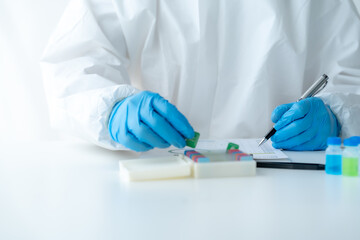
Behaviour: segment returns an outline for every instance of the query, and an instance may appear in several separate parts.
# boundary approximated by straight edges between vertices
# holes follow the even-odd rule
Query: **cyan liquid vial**
[[[340,147],[341,145],[341,138],[337,137],[329,137],[327,142],[328,146],[326,150],[326,157],[325,172],[328,174],[337,175],[341,175],[342,173],[342,151]]]

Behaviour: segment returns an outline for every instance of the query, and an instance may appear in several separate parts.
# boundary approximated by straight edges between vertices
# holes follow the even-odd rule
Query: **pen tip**
[[[265,142],[266,138],[264,138],[259,142],[258,147],[260,146]]]

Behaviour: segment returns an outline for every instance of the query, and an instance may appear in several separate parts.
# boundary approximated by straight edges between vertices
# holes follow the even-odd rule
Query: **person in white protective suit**
[[[347,137],[360,134],[360,15],[353,1],[331,0],[310,1],[300,0],[295,1],[199,0],[87,0],[73,0],[68,6],[45,51],[42,62],[45,89],[48,97],[52,126],[79,135],[107,149],[131,149],[137,151],[145,151],[155,147],[164,148],[169,146],[184,147],[186,138],[192,138],[195,129],[204,138],[261,138],[273,125],[278,132],[271,138],[274,147],[293,150],[317,150],[326,148],[326,139],[330,136]],[[318,95],[298,102],[294,102],[323,72],[330,77],[328,86]]]

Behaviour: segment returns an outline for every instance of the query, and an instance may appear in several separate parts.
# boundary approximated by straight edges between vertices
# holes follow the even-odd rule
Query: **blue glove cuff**
[[[329,105],[325,104],[327,110],[330,117],[330,128],[331,126],[330,136],[336,136],[336,137],[340,135],[341,126],[336,116],[332,111]]]
[[[118,109],[124,101],[125,99],[122,100],[116,103],[112,109],[109,119],[108,126],[108,131],[112,140],[115,141],[117,141],[115,137],[114,137],[112,133],[114,131],[111,131],[113,122],[113,119]]]

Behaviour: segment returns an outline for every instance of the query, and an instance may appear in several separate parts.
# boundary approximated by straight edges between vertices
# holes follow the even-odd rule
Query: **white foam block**
[[[126,179],[132,181],[138,181],[160,179],[164,179],[186,177],[191,177],[192,163],[193,162],[180,156],[167,156],[169,157],[146,158],[142,159],[124,160],[119,162],[121,176]]]
[[[195,178],[208,178],[231,177],[256,176],[256,161],[252,160],[242,160],[240,161],[221,161],[213,162],[197,163],[193,163],[193,174]],[[191,159],[183,155],[183,158],[191,161]]]

